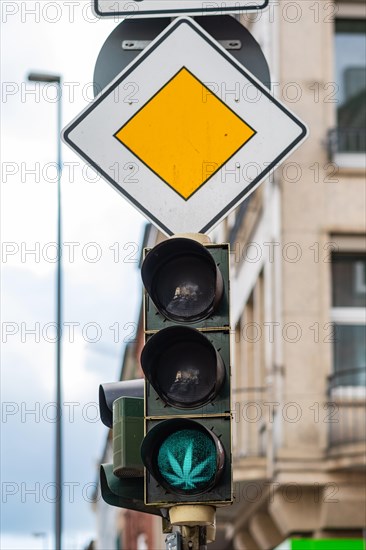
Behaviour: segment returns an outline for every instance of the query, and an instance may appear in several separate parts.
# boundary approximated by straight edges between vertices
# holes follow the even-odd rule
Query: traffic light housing
[[[156,507],[146,506],[144,500],[144,468],[141,458],[140,447],[144,434],[144,383],[142,379],[102,384],[99,389],[99,405],[101,421],[109,428],[113,428],[112,440],[113,444],[113,463],[102,464],[100,468],[100,487],[103,500],[110,505],[161,516],[163,517],[164,511]]]
[[[176,237],[161,243],[150,250],[146,250],[141,272],[145,288],[144,301],[144,320],[145,344],[141,356],[141,364],[145,377],[145,399],[144,403],[145,437],[141,447],[141,457],[146,468],[145,483],[145,503],[150,506],[171,506],[182,503],[224,505],[232,502],[230,367],[229,262],[229,245],[202,244],[192,239]]]
[[[163,517],[163,510],[151,506],[147,507],[144,503],[144,482],[143,477],[133,478],[119,478],[113,474],[113,464],[102,464],[100,467],[100,483],[102,498],[107,504],[118,507],[151,514]]]

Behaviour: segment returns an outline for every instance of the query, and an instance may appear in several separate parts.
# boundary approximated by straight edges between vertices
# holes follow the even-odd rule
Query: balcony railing
[[[328,378],[328,412],[327,421],[329,426],[328,441],[329,447],[334,447],[340,445],[366,442],[366,369],[349,369],[336,372]]]
[[[365,128],[337,128],[329,130],[327,140],[327,146],[329,158],[333,160],[335,155],[339,153],[365,153],[366,149],[366,132]]]

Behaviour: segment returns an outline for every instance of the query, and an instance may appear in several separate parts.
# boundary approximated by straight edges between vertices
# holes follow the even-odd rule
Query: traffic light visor
[[[114,401],[122,397],[136,397],[143,398],[144,394],[144,380],[142,379],[131,380],[127,380],[119,382],[101,384],[99,388],[99,404],[100,416],[103,424],[110,428],[113,428],[113,419],[112,410]]]
[[[193,420],[171,419],[161,424],[151,431],[145,439],[142,446],[142,457],[145,464],[157,481],[168,490],[178,494],[200,494],[212,488],[217,482],[223,470],[225,459],[224,449],[218,437],[211,431]]]
[[[220,355],[208,338],[195,329],[187,327],[178,326],[165,328],[149,338],[141,354],[141,365],[146,377],[160,397],[166,404],[179,408],[196,408],[210,402],[214,399],[221,387],[225,377],[225,366]]]
[[[215,309],[223,295],[223,279],[221,273],[207,248],[192,239],[182,238],[173,238],[157,245],[148,253],[143,263],[141,271],[143,283],[147,291],[158,310],[169,320],[181,322],[192,322],[207,318]]]

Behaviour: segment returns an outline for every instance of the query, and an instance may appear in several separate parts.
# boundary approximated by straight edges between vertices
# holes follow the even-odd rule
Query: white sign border
[[[69,135],[79,124],[92,111],[127,78],[129,74],[153,52],[180,24],[187,24],[228,62],[265,95],[273,103],[282,111],[301,129],[301,133],[248,185],[217,214],[200,229],[195,231],[202,233],[210,231],[236,207],[256,189],[263,179],[301,143],[308,134],[307,127],[280,102],[250,73],[202,28],[193,20],[187,17],[182,17],[175,20],[145,49],[116,77],[106,89],[102,91],[96,99],[89,105],[64,129],[62,137],[64,142],[68,145],[85,161],[133,205],[155,225],[167,235],[174,235],[172,231],[123,188],[107,173],[73,142]]]
[[[260,4],[254,4],[249,0],[228,0],[234,3],[232,6],[225,7],[221,0],[219,4],[212,7],[203,7],[204,0],[197,2],[201,6],[196,8],[162,9],[155,9],[139,10],[141,3],[133,0],[110,0],[111,5],[123,5],[130,6],[135,5],[139,9],[130,11],[118,9],[116,11],[108,10],[101,10],[101,5],[107,0],[92,0],[92,8],[96,17],[101,18],[123,17],[134,18],[184,16],[189,16],[222,15],[224,14],[261,11],[267,8],[270,0],[262,0]],[[189,5],[190,0],[185,0],[184,4]],[[158,4],[163,4],[165,0],[159,0]],[[237,6],[240,1],[243,5]],[[260,0],[252,0],[257,3]]]

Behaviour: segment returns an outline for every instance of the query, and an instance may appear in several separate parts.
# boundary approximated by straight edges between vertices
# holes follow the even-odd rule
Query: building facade
[[[320,538],[361,537],[365,522],[365,376],[366,251],[365,220],[365,6],[359,3],[279,2],[263,17],[243,17],[261,45],[269,62],[276,95],[309,125],[310,137],[217,231],[216,239],[229,240],[232,253],[232,320],[235,330],[233,350],[234,479],[236,483],[236,512],[227,533],[235,548],[252,550],[273,548],[286,538],[301,536]],[[233,510],[225,510],[222,516],[231,519]]]

